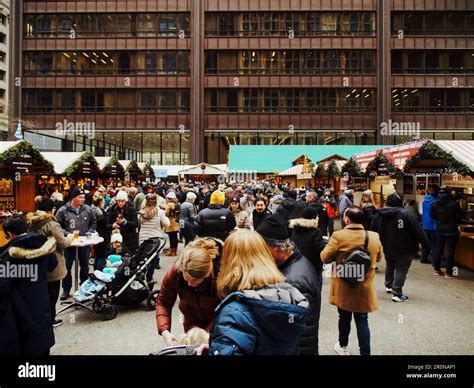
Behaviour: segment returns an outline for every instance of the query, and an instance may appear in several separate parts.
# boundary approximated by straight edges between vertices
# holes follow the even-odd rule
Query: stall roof
[[[217,175],[226,174],[227,172],[227,168],[223,169],[220,168],[215,165],[211,165],[206,163],[199,163],[201,164],[194,165],[188,168],[180,170],[178,173],[181,175],[198,175],[202,174],[202,170],[201,168],[202,164],[206,164],[205,174],[208,175]],[[227,166],[225,165],[219,165],[222,166]]]
[[[131,160],[119,160],[120,165],[121,164],[125,171],[127,171],[127,170],[132,162]]]
[[[60,175],[64,173],[67,169],[69,167],[75,162],[81,158],[86,152],[41,152],[44,158],[49,161],[54,165],[54,170],[56,174]]]
[[[152,167],[157,177],[172,176],[178,176],[179,171],[193,167],[190,165],[152,165]],[[160,173],[163,172],[163,174]],[[166,171],[166,176],[165,174]]]
[[[294,176],[299,175],[301,174],[303,169],[303,165],[301,164],[294,166],[280,173],[281,176]]]
[[[353,155],[362,152],[384,148],[384,146],[372,145],[328,145],[296,146],[292,145],[282,146],[264,145],[256,146],[253,145],[249,146],[230,146],[229,169],[231,171],[241,170],[256,171],[260,173],[272,173],[276,171],[284,171],[292,166],[292,162],[302,155],[306,155],[310,160],[315,161],[322,160],[332,155],[337,154],[345,158],[349,158]]]
[[[0,142],[0,153],[2,153],[15,146],[22,142],[20,141],[3,141],[5,142]]]
[[[462,140],[447,141],[435,140],[430,140],[430,142],[436,145],[445,151],[452,154],[455,159],[464,164],[472,171],[474,171],[474,141]]]
[[[103,171],[104,169],[112,158],[113,157],[107,156],[109,157],[95,157],[96,161],[97,159],[98,165],[100,170]]]

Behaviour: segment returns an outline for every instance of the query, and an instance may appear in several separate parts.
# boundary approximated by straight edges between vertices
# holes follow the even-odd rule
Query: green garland
[[[93,152],[87,151],[78,159],[70,166],[65,170],[64,175],[66,176],[70,176],[77,172],[82,167],[85,162],[90,162],[91,164],[92,169],[96,169],[97,171],[98,167],[97,162],[92,153]]]
[[[363,174],[361,169],[358,163],[351,157],[347,162],[342,168],[342,173],[343,175],[347,173],[350,177],[361,177]]]
[[[136,161],[135,160],[131,160],[125,172],[130,172],[130,171],[133,167],[137,172],[141,173],[141,170],[138,165]]]
[[[394,177],[401,175],[402,173],[383,153],[379,153],[367,166],[366,169],[365,176],[372,177],[377,174],[372,171],[377,169],[380,164],[385,164],[385,168],[387,169],[389,176]]]
[[[54,173],[54,165],[43,157],[39,150],[30,143],[26,141],[22,141],[17,145],[10,148],[4,152],[0,154],[0,163],[7,165],[11,164],[13,160],[26,154],[32,156],[33,160],[37,162],[39,166],[46,169],[48,173]]]
[[[336,161],[337,160],[333,159],[329,162],[327,169],[326,170],[326,174],[328,177],[333,179],[341,176],[341,171],[337,165]]]
[[[317,178],[321,178],[326,176],[326,169],[324,165],[325,164],[321,162],[319,163],[318,164],[316,170],[314,174],[315,177]]]
[[[121,172],[124,173],[125,171],[123,167],[117,158],[118,157],[112,156],[108,162],[105,166],[103,171],[105,171],[105,170],[113,165],[116,165]]]
[[[428,142],[424,144],[412,158],[406,162],[403,172],[407,172],[415,166],[419,161],[427,159],[435,159],[443,161],[446,165],[447,172],[455,172],[461,175],[470,176],[474,174],[472,170],[464,164],[455,159],[450,152],[446,152],[435,144]]]
[[[150,162],[145,162],[145,165],[144,172],[146,176],[146,170],[148,169],[150,172],[149,178],[154,179],[155,177],[156,179],[155,174]]]

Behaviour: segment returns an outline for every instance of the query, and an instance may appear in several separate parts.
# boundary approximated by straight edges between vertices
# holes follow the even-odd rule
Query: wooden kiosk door
[[[25,175],[21,174],[21,180],[15,182],[16,188],[16,197],[17,209],[25,213],[35,211],[36,207],[34,199],[36,195],[36,175]]]

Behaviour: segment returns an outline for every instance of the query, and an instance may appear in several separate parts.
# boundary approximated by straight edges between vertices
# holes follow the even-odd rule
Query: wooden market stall
[[[98,179],[98,184],[106,187],[110,185],[115,187],[119,184],[123,184],[125,176],[125,169],[116,157],[111,156],[107,157],[94,157],[98,163],[100,172]]]
[[[43,157],[54,165],[54,173],[49,175],[42,175],[38,177],[38,183],[39,193],[43,195],[51,195],[52,192],[61,192],[66,199],[70,189],[75,186],[82,188],[89,186],[94,188],[97,184],[97,178],[100,172],[98,163],[92,153],[88,152],[42,152]]]
[[[293,187],[298,188],[302,186],[306,186],[308,184],[314,187],[314,164],[306,155],[302,155],[292,162],[293,166],[279,173],[279,175],[283,183],[291,183]]]
[[[135,160],[119,160],[119,162],[122,166],[125,172],[125,184],[135,185],[139,182],[139,178],[143,173],[138,164]]]
[[[139,179],[143,182],[151,183],[155,182],[156,178],[154,170],[149,162],[141,162],[137,164],[139,165],[138,166],[142,172],[142,173],[139,177]]]
[[[222,183],[227,180],[228,171],[206,163],[201,163],[196,165],[195,165],[179,171],[179,177],[182,179],[187,179],[199,181],[216,182],[222,179]]]

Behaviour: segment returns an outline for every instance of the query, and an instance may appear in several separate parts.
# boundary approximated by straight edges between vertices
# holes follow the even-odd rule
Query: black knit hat
[[[305,219],[316,219],[318,216],[318,211],[315,207],[311,206],[307,206],[304,210],[302,214],[302,217]]]
[[[403,193],[397,192],[388,196],[387,201],[387,205],[390,207],[403,207],[403,201],[404,197]]]
[[[287,227],[281,218],[275,215],[274,215],[264,220],[256,230],[264,239],[268,245],[274,246],[286,243],[289,241],[289,235]]]
[[[43,197],[43,200],[37,205],[38,210],[47,212],[52,211],[52,210],[55,206],[55,202],[52,200],[46,197]]]
[[[85,194],[83,190],[78,187],[73,187],[75,188],[72,188],[69,194],[70,199],[72,199],[80,195]]]

